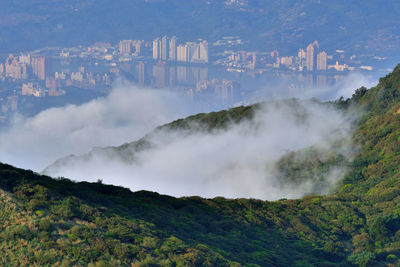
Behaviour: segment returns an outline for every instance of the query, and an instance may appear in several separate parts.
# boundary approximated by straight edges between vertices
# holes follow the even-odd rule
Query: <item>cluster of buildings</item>
[[[65,88],[70,86],[84,89],[101,90],[108,90],[111,86],[114,79],[122,73],[127,74],[132,73],[131,67],[125,64],[136,64],[134,76],[140,85],[147,85],[158,87],[175,86],[177,82],[191,80],[195,83],[196,79],[189,78],[191,71],[183,67],[178,68],[165,66],[172,62],[188,63],[188,65],[195,63],[209,63],[208,43],[204,39],[197,42],[187,42],[183,44],[179,44],[176,37],[169,38],[165,36],[152,41],[138,40],[121,40],[116,46],[100,42],[88,47],[81,47],[63,48],[52,50],[40,50],[33,53],[21,54],[17,56],[10,54],[6,59],[4,63],[0,63],[0,79],[19,85],[19,95],[40,97],[51,96],[59,96],[65,94]]]
[[[138,56],[142,54],[144,48],[149,48],[150,43],[143,40],[121,40],[119,43],[119,53],[122,55],[129,55]]]
[[[333,59],[332,55],[328,57],[326,52],[320,50],[318,41],[314,41],[314,42],[308,45],[305,52],[302,48],[298,53],[298,58],[302,59],[305,58],[305,66],[307,71],[320,71],[333,70],[337,71],[354,70],[354,67],[350,67],[346,64],[340,65],[337,60],[334,65],[328,65],[327,62],[328,59]]]
[[[65,94],[65,90],[60,89],[63,87],[73,86],[86,89],[94,89],[98,86],[111,86],[112,81],[109,73],[102,74],[98,73],[86,72],[83,66],[79,67],[77,71],[64,70],[60,72],[53,72],[52,67],[53,61],[49,58],[45,56],[39,55],[24,54],[17,56],[10,54],[6,59],[4,64],[0,64],[0,76],[4,79],[9,79],[22,82],[21,89],[21,96],[28,96],[42,97],[47,96],[59,96]]]
[[[209,68],[217,68],[224,71],[247,72],[252,75],[259,75],[272,69],[289,70],[273,72],[299,75],[305,81],[299,80],[298,84],[326,84],[326,74],[331,71],[340,72],[355,69],[347,64],[338,64],[343,61],[352,66],[355,62],[344,58],[344,51],[337,50],[335,54],[329,55],[322,49],[317,41],[312,42],[305,48],[299,49],[296,55],[280,55],[278,50],[267,52],[257,52],[245,51],[245,42],[241,40],[239,36],[226,36],[221,39],[211,43],[211,55],[207,40],[199,39],[193,42],[180,42],[177,37],[162,36],[151,40],[122,40],[114,45],[109,43],[99,42],[89,46],[80,46],[68,48],[58,47],[41,49],[31,53],[24,53],[16,56],[11,54],[0,63],[0,92],[7,91],[9,95],[3,94],[0,98],[1,113],[14,112],[22,104],[30,100],[20,96],[29,96],[40,97],[64,95],[71,87],[94,90],[107,93],[118,76],[122,75],[129,80],[143,86],[149,86],[157,88],[174,88],[194,97],[209,95],[208,99],[231,99],[240,89],[239,83],[219,76],[219,80],[209,76]],[[224,3],[233,6],[244,6],[246,1],[238,0],[228,0]],[[371,66],[360,66],[359,69],[372,70]],[[297,90],[297,85],[293,85],[293,90]],[[233,77],[229,73],[226,77]],[[291,73],[297,71],[303,73]],[[219,75],[224,75],[222,71]]]
[[[339,64],[338,60],[334,60],[333,56],[329,56],[326,51],[322,50],[319,45],[318,41],[309,44],[305,49],[299,49],[296,56],[280,56],[278,49],[267,53],[242,51],[230,52],[225,60],[219,61],[220,65],[228,66],[228,70],[243,72],[247,69],[253,70],[256,69],[272,68],[279,69],[288,69],[294,71],[321,72],[332,71],[339,71],[354,70],[354,67],[351,67],[345,64]],[[335,64],[328,64],[329,61],[335,61]]]
[[[64,94],[66,91],[57,90],[57,87],[50,83],[49,77],[51,64],[46,57],[38,55],[24,54],[17,56],[10,54],[6,59],[4,64],[0,63],[0,75],[3,79],[8,78],[13,80],[32,81],[30,82],[23,82],[21,89],[21,95],[27,96],[30,95],[38,97],[42,97],[46,95],[53,96],[58,96]],[[17,104],[15,102],[15,98],[11,102],[15,104],[10,104],[10,99],[5,106],[3,105],[2,111],[10,109],[12,110],[16,109]],[[47,89],[44,89],[41,83],[45,85]]]
[[[145,58],[148,56],[157,61],[203,64],[209,63],[209,48],[207,40],[200,40],[197,42],[187,42],[182,44],[178,43],[178,40],[176,36],[170,37],[165,36],[160,38],[159,37],[150,42],[143,40],[121,40],[118,45],[119,61],[130,61],[135,57],[140,57]],[[113,60],[113,55],[107,55],[107,60]]]
[[[155,39],[152,46],[153,52],[153,59],[156,60],[168,61],[188,63],[201,63],[205,64],[209,62],[209,57],[208,42],[204,40],[200,40],[199,42],[187,42],[184,44],[177,44],[177,39],[175,36],[171,38],[165,37]]]
[[[48,72],[48,68],[46,69],[47,64],[45,57],[36,55],[32,57],[30,54],[15,56],[11,53],[7,58],[4,64],[0,63],[0,77],[9,77],[15,79],[26,79],[33,76],[40,80],[45,80],[46,72]]]
[[[85,89],[91,89],[93,90],[100,87],[111,87],[112,79],[114,75],[119,73],[119,69],[111,69],[109,73],[96,73],[85,71],[85,66],[80,66],[77,71],[64,70],[60,72],[55,72],[53,77],[46,80],[46,87],[49,88],[49,86],[57,87],[58,88],[63,87],[67,87],[71,86],[80,88]]]
[[[327,69],[327,54],[324,50],[320,52],[319,44],[318,41],[314,41],[314,42],[308,45],[306,49],[306,52],[302,49],[299,50],[298,54],[298,58],[303,59],[305,59],[305,64],[307,71],[315,71],[313,70],[322,71],[326,71]]]

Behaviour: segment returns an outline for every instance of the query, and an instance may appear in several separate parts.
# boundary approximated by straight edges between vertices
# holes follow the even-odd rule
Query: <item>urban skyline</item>
[[[218,83],[208,73],[208,67],[223,68],[226,72],[259,73],[274,71],[309,73],[321,73],[315,78],[306,77],[297,79],[299,84],[324,86],[327,82],[325,75],[354,70],[354,66],[338,63],[339,60],[345,60],[342,51],[328,53],[319,47],[318,41],[314,41],[304,48],[299,48],[297,55],[280,55],[277,49],[267,52],[247,51],[242,49],[243,41],[238,37],[224,37],[219,41],[210,44],[205,40],[190,41],[182,42],[175,36],[164,36],[156,38],[151,41],[141,40],[121,40],[116,45],[100,42],[88,47],[56,48],[48,48],[16,55],[10,54],[0,66],[0,80],[12,88],[9,93],[0,99],[3,114],[16,111],[21,97],[32,96],[37,98],[62,96],[69,92],[67,88],[72,87],[101,92],[108,92],[116,79],[122,75],[140,86],[148,86],[156,88],[181,88],[189,97],[209,91],[213,95],[227,97],[236,93],[218,93],[239,90],[240,86],[234,80],[221,77]],[[358,69],[371,70],[370,66],[359,66]],[[335,57],[335,53],[341,55]]]

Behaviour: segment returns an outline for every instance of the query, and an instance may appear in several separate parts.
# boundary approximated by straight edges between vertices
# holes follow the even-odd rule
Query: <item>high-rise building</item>
[[[189,56],[188,50],[189,50],[187,45],[179,45],[177,48],[177,61],[182,62],[188,62]]]
[[[189,56],[188,61],[191,62],[197,63],[199,59],[200,55],[200,48],[199,44],[191,42],[189,42],[187,43],[189,50]]]
[[[177,57],[176,56],[177,49],[176,51],[176,38],[175,36],[173,37],[169,40],[169,60],[174,61],[176,61]]]
[[[140,40],[135,40],[134,42],[133,40],[132,46],[135,47],[135,53],[136,55],[140,55],[141,51],[142,41]]]
[[[208,45],[207,41],[201,41],[200,43],[196,43],[190,42],[186,43],[188,47],[189,51],[188,50],[189,55],[188,62],[199,63],[208,63],[209,58],[208,57]]]
[[[160,54],[161,48],[161,42],[159,38],[156,38],[153,42],[153,59],[156,60],[160,59],[161,57],[161,52]]]
[[[314,67],[314,48],[313,44],[309,44],[307,47],[306,64],[306,65],[308,71],[313,71]]]
[[[324,51],[323,51],[317,55],[317,70],[326,70],[327,68],[327,53]]]
[[[130,40],[121,40],[119,44],[119,48],[120,54],[129,54],[131,53],[132,41]]]
[[[20,55],[19,58],[19,63],[22,64],[30,65],[31,63],[31,58],[30,54],[25,54],[27,55]]]
[[[312,44],[313,45],[315,49],[319,49],[319,43],[316,39]]]
[[[45,80],[46,74],[46,58],[42,56],[33,56],[31,59],[31,61],[32,71],[35,76],[41,80]]]
[[[165,37],[162,37],[161,42],[161,59],[165,61],[168,59],[168,55],[169,51],[168,47],[169,45],[167,36],[163,36]]]
[[[203,63],[208,63],[209,59],[208,52],[208,45],[207,41],[203,40],[205,41],[200,42],[199,47],[199,61]]]

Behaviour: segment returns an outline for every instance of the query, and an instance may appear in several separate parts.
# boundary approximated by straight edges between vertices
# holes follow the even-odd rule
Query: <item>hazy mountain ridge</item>
[[[0,42],[3,53],[19,50],[31,50],[47,46],[75,46],[80,44],[87,45],[100,41],[115,43],[123,39],[150,39],[168,34],[175,35],[184,40],[203,38],[213,41],[224,36],[238,35],[250,43],[250,48],[262,51],[271,51],[278,48],[284,52],[295,52],[301,44],[306,45],[316,39],[320,40],[323,47],[329,50],[339,49],[386,53],[393,53],[399,41],[398,34],[400,30],[397,22],[399,3],[393,0],[380,4],[375,1],[364,1],[362,6],[358,1],[315,1],[309,0],[295,1],[291,0],[269,1],[209,1],[201,0],[179,1],[175,0],[165,1],[120,0],[111,2],[86,0],[82,1],[53,1],[43,0],[32,3],[25,1],[7,1],[0,2]]]

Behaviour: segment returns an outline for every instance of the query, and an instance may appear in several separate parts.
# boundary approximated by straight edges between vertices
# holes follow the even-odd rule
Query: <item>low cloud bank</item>
[[[326,193],[343,175],[346,170],[340,163],[335,164],[322,176],[314,172],[288,173],[288,168],[281,168],[287,157],[293,161],[289,164],[308,164],[301,158],[306,154],[297,152],[312,148],[316,160],[326,160],[327,155],[332,151],[346,161],[351,160],[351,126],[354,119],[330,106],[310,101],[279,101],[265,105],[257,111],[252,121],[232,124],[227,129],[211,132],[198,131],[188,135],[185,131],[162,131],[150,136],[148,141],[154,144],[152,148],[140,152],[129,151],[136,156],[134,161],[126,160],[122,154],[110,149],[96,149],[87,157],[72,157],[48,169],[46,173],[55,177],[62,176],[77,180],[96,181],[101,178],[104,183],[120,185],[136,190],[144,189],[175,196],[199,195],[205,197],[223,196],[228,197],[248,197],[272,200],[282,198],[296,198],[308,193]],[[0,161],[39,172],[55,160],[71,154],[80,155],[89,151],[94,147],[116,146],[139,139],[158,126],[194,113],[193,107],[179,94],[164,90],[142,89],[132,86],[120,84],[107,97],[96,99],[81,105],[73,105],[45,110],[33,117],[15,116],[9,128],[0,130]],[[355,74],[345,79],[334,88],[320,88],[318,92],[307,90],[298,95],[302,98],[336,99],[340,96],[348,97],[362,84],[371,84],[366,77]],[[268,98],[278,99],[286,97],[279,95]],[[292,151],[297,153],[293,158],[289,157]],[[265,99],[257,96],[257,101]]]
[[[33,117],[29,118],[18,115],[14,117],[9,128],[0,130],[0,161],[20,167],[40,171],[56,159],[71,154],[82,154],[97,146],[119,145],[139,138],[159,125],[189,114],[191,109],[183,103],[181,98],[170,92],[158,90],[142,89],[131,86],[119,86],[106,97],[96,99],[81,105],[68,105],[64,107],[51,108],[41,112]]]
[[[317,181],[312,173],[294,182],[285,178],[278,166],[282,159],[293,151],[307,150],[311,147],[318,151],[316,160],[321,160],[333,152],[345,160],[350,160],[352,118],[331,106],[310,101],[281,101],[263,105],[255,114],[253,120],[231,125],[227,129],[210,132],[195,131],[190,134],[185,131],[160,131],[150,136],[148,140],[153,146],[140,152],[131,151],[135,156],[135,160],[131,161],[122,160],[120,152],[98,149],[83,157],[70,158],[48,168],[45,172],[55,177],[62,176],[80,180],[96,181],[101,178],[104,183],[124,186],[136,190],[148,190],[180,197],[181,196],[197,195],[205,197],[225,196],[230,198],[247,197],[273,200],[283,198],[298,198],[310,192],[324,194],[343,176],[345,169],[340,163],[335,165]],[[125,149],[133,149],[132,145]],[[195,130],[199,125],[193,125]]]
[[[307,99],[316,98],[322,101],[333,101],[338,99],[342,96],[345,98],[350,98],[357,88],[364,86],[368,88],[377,85],[377,79],[371,75],[366,75],[359,72],[352,72],[343,77],[339,74],[335,75],[338,76],[334,84],[318,85],[311,85],[302,87],[297,83],[290,79],[283,79],[273,82],[268,82],[257,90],[251,93],[248,102],[252,103],[262,101],[260,100],[283,99],[292,98]],[[316,78],[309,74],[311,81],[315,80],[318,81],[318,74]],[[321,75],[320,77],[326,79],[326,76]],[[334,76],[329,79],[335,78]]]

